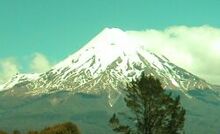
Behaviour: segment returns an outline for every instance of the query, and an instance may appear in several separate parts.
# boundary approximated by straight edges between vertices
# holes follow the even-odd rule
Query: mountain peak
[[[107,27],[103,29],[101,33],[104,32],[105,32],[116,33],[114,32],[124,33],[124,31],[122,29],[114,27],[110,28],[111,27]]]
[[[127,45],[132,44],[131,40],[127,33],[122,30],[118,28],[106,28],[101,32],[86,45],[86,47],[90,46],[95,47],[102,47],[100,46],[104,47],[104,45]]]
[[[91,57],[96,56],[96,57],[104,66],[109,64],[114,60],[121,55],[126,53],[128,55],[134,54],[138,48],[139,47],[137,43],[132,40],[132,38],[130,38],[128,34],[120,29],[116,28],[106,28],[101,32],[89,42],[82,48],[77,52],[71,55],[66,59],[55,66],[54,68],[60,68],[67,65],[72,65],[72,61],[80,61],[83,63]]]

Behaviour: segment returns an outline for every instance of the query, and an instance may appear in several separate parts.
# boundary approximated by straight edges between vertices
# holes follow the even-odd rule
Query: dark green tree
[[[131,111],[132,115],[127,118],[131,122],[126,125],[122,125],[116,115],[115,113],[109,121],[112,128],[115,132],[127,134],[179,134],[183,133],[185,111],[180,103],[180,97],[172,98],[171,93],[168,94],[163,88],[159,80],[154,78],[153,76],[146,76],[143,72],[140,78],[132,81],[132,82],[127,84],[127,90],[125,90],[126,94],[124,99],[127,106]]]

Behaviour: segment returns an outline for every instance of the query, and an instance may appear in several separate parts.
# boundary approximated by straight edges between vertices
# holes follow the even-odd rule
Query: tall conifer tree
[[[133,116],[128,118],[132,123],[128,125],[122,125],[116,115],[115,113],[109,121],[109,122],[113,130],[116,132],[127,134],[179,134],[183,133],[185,111],[180,103],[180,97],[172,98],[171,94],[167,94],[163,88],[159,80],[154,78],[153,76],[146,76],[143,72],[140,78],[128,84],[127,85],[126,95],[124,99],[128,108],[131,110]]]

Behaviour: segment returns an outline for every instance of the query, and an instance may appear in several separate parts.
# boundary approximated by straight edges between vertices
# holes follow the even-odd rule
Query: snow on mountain
[[[116,28],[106,28],[86,45],[77,52],[71,55],[53,67],[47,72],[37,75],[20,75],[15,78],[13,78],[3,87],[8,89],[12,88],[16,85],[24,81],[23,78],[27,81],[32,81],[24,86],[30,89],[28,93],[34,95],[45,93],[53,93],[62,90],[75,91],[73,92],[97,93],[103,91],[109,91],[110,94],[121,92],[117,88],[122,87],[129,81],[139,76],[143,70],[146,74],[150,74],[160,79],[165,88],[185,90],[194,89],[204,89],[211,88],[211,86],[203,80],[198,77],[171,63],[168,59],[163,56],[157,55],[142,48],[138,41],[129,36],[126,32]]]
[[[100,63],[102,63],[102,69],[105,69],[107,65],[111,64],[116,58],[124,52],[129,53],[135,52],[136,47],[132,40],[126,35],[127,34],[119,29],[114,28],[112,29],[106,28],[98,35],[80,50],[76,53],[70,56],[62,62],[55,66],[54,69],[59,69],[63,67],[70,66],[71,66],[72,69],[77,68],[87,60],[93,56],[95,55],[99,60]],[[71,61],[75,59],[76,59],[80,60],[75,64],[73,65]]]

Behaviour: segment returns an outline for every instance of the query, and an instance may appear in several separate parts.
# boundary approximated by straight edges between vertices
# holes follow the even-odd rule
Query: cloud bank
[[[8,58],[0,60],[0,84],[6,81],[11,78],[14,74],[19,73],[19,67],[18,63],[17,63],[15,58],[11,57],[9,58]]]
[[[50,69],[51,65],[48,59],[47,58],[47,57],[40,53],[35,53],[33,56],[32,60],[30,64],[30,68],[32,72],[39,73],[44,72]]]
[[[173,26],[162,30],[148,29],[144,31],[127,31],[128,34],[140,43],[144,48],[153,52],[161,54],[167,57],[170,61],[183,68],[203,78],[209,82],[216,84],[220,84],[220,29],[209,26],[192,27],[182,26]]]
[[[20,69],[21,69],[21,65],[17,62],[16,58],[12,57],[8,58],[2,59],[0,59],[0,84],[1,84],[5,82],[11,78],[14,75],[21,72]],[[31,71],[31,73],[41,73],[47,71],[52,65],[45,55],[44,55],[40,53],[36,53],[32,55],[31,58],[29,65],[29,69],[27,69]]]

